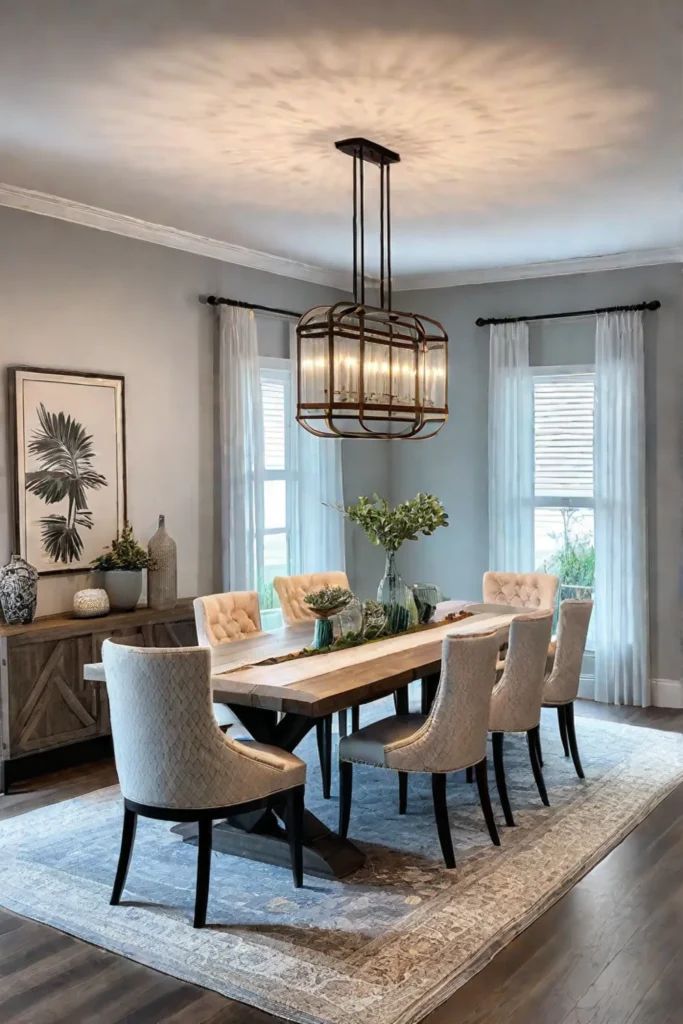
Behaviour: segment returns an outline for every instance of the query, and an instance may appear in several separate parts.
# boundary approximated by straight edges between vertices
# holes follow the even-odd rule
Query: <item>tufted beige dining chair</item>
[[[224,735],[213,718],[209,650],[198,648],[151,649],[131,647],[109,640],[103,643],[102,653],[110,708],[115,760],[124,803],[124,816],[121,849],[110,903],[118,905],[126,881],[138,815],[163,820],[197,822],[199,831],[194,927],[205,925],[208,898],[213,820],[259,808],[270,798],[283,795],[273,806],[287,824],[295,887],[302,886],[302,851],[303,801],[306,767],[298,757],[277,748],[256,743],[243,744]]]
[[[199,645],[205,647],[212,647],[249,637],[262,632],[258,596],[255,591],[236,591],[210,595],[196,598],[193,603]]]
[[[555,608],[559,583],[559,579],[556,575],[540,573],[511,573],[488,571],[483,574],[483,601],[487,604],[499,604],[536,610]]]
[[[278,576],[273,579],[273,585],[281,604],[283,619],[286,625],[293,625],[303,622],[315,620],[315,616],[304,600],[307,595],[326,587],[340,587],[349,590],[349,581],[346,573],[342,571],[328,571],[288,576]]]
[[[495,681],[496,657],[504,631],[464,637],[448,636],[443,640],[441,676],[429,715],[398,715],[375,722],[340,740],[340,806],[339,829],[341,836],[347,836],[351,808],[353,763],[358,763],[398,771],[400,783],[399,812],[404,813],[408,772],[431,773],[434,811],[441,848],[447,868],[456,867],[446,801],[446,773],[474,766],[482,809],[491,840],[496,846],[500,844],[488,793],[486,748],[490,697]]]
[[[212,648],[238,640],[256,636],[262,632],[258,594],[254,591],[236,591],[197,597],[193,603],[196,628],[199,646]],[[228,727],[236,725],[244,728],[237,717],[226,704],[215,703],[214,708],[215,717],[221,727]]]
[[[585,778],[577,746],[574,721],[574,702],[578,693],[582,663],[593,605],[591,600],[566,599],[560,603],[557,638],[552,668],[546,678],[543,694],[543,707],[557,708],[560,735],[566,757],[570,752],[578,778]]]
[[[531,765],[536,784],[543,803],[549,804],[541,766],[539,728],[547,652],[552,628],[553,611],[547,610],[516,616],[510,624],[508,651],[501,676],[492,693],[489,717],[489,729],[492,733],[494,768],[497,786],[507,826],[515,825],[507,792],[503,756],[503,739],[505,733],[526,732]]]
[[[280,601],[284,623],[289,626],[315,620],[316,616],[305,602],[306,596],[326,587],[339,587],[349,590],[349,581],[346,572],[333,570],[305,574],[273,577],[273,586]],[[328,800],[331,795],[332,767],[332,715],[316,720],[316,734],[321,770],[323,797]],[[347,732],[347,713],[344,709],[338,713],[340,736]],[[355,724],[359,711],[354,707],[352,714]]]

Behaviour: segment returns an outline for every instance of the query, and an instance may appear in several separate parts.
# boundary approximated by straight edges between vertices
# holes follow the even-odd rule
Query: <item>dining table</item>
[[[426,711],[438,685],[443,641],[447,636],[465,636],[506,629],[521,609],[507,606],[472,605],[466,617],[433,622],[428,626],[348,647],[297,657],[312,642],[313,622],[304,622],[221,645],[212,649],[211,682],[214,702],[228,705],[254,740],[293,752],[320,718],[394,694],[397,713],[408,712],[408,684],[422,679],[423,689],[422,711]],[[213,850],[284,866],[289,864],[289,850],[280,801],[275,796],[262,809],[235,816],[215,824],[213,834]],[[366,856],[350,839],[342,838],[308,809],[304,813],[304,872],[328,878],[343,878],[362,867]],[[107,683],[103,663],[91,663],[84,666],[84,679],[94,683]],[[183,822],[172,829],[187,842],[197,842],[198,825]]]

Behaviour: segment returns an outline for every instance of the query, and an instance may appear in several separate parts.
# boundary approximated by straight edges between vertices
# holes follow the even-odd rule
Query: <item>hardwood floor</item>
[[[427,1018],[424,1024],[681,1024],[683,1013],[683,786],[679,786],[637,829],[571,891],[508,946],[488,966]],[[0,910],[0,1021],[4,1024],[157,1024],[273,1024],[275,1017],[161,974],[42,925]],[[0,799],[0,820],[116,782],[112,763],[70,769],[21,784],[21,791]],[[593,715],[669,731],[683,731],[683,712],[614,708],[579,701],[577,731],[580,738],[580,716]]]

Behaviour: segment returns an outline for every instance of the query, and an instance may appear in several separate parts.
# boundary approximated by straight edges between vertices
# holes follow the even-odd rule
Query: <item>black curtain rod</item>
[[[200,302],[213,306],[226,305],[241,308],[243,308],[300,319],[302,314],[289,310],[283,309],[227,298],[211,295],[204,297],[200,297]]]
[[[477,326],[485,326],[495,324],[524,322],[557,319],[625,311],[642,311],[646,310],[655,311],[661,307],[661,303],[658,299],[636,304],[607,307],[559,313],[542,314],[518,317],[496,318],[497,317],[487,318],[479,317],[475,322]]]

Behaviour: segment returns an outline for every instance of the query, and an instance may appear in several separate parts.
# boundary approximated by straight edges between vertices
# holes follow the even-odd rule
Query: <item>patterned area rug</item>
[[[456,990],[623,839],[683,777],[683,737],[580,717],[576,723],[587,780],[581,783],[561,751],[554,714],[543,723],[545,775],[552,806],[544,809],[535,790],[523,735],[505,740],[509,790],[518,825],[514,830],[501,827],[502,848],[490,846],[476,798],[476,789],[459,776],[449,780],[449,804],[458,869],[448,872],[442,865],[432,816],[430,779],[411,776],[408,815],[398,816],[396,775],[378,770],[357,769],[350,834],[369,854],[365,869],[339,883],[307,876],[303,890],[292,889],[289,871],[214,853],[207,929],[198,932],[191,927],[196,851],[170,832],[168,824],[141,819],[123,905],[113,909],[108,903],[119,845],[121,810],[116,787],[10,819],[0,825],[0,905],[144,964],[295,1021],[317,1024],[400,1024],[416,1022]],[[337,799],[322,801],[311,737],[299,748],[311,766],[307,804],[331,826],[336,822]],[[492,785],[497,820],[503,822]]]

